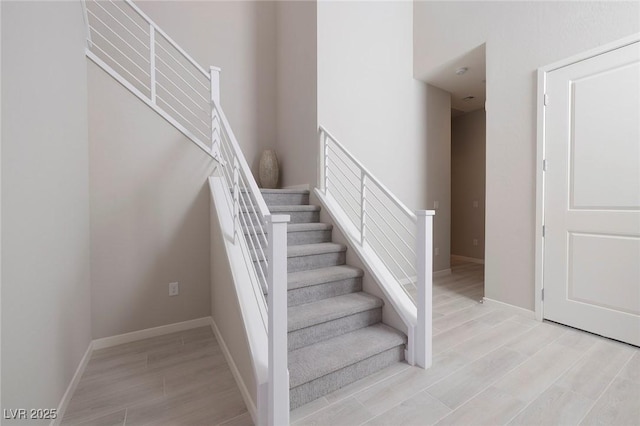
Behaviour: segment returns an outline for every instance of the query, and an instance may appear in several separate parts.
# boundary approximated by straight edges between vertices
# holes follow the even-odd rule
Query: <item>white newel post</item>
[[[418,284],[417,299],[417,324],[415,336],[415,361],[417,365],[425,369],[430,367],[432,363],[432,276],[433,222],[434,211],[424,210],[416,211],[417,219],[417,225],[416,246],[417,259],[416,263]]]
[[[267,297],[268,307],[268,331],[269,341],[268,345],[269,373],[268,406],[268,426],[274,426],[289,425],[289,382],[287,332],[287,224],[290,219],[289,215],[268,215],[267,219],[268,239],[268,293]]]
[[[211,151],[214,158],[220,159],[220,119],[215,104],[220,105],[220,76],[221,68],[210,65],[211,98],[211,123],[212,141]]]

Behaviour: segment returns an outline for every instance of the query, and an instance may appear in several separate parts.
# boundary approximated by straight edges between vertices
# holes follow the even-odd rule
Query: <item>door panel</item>
[[[545,155],[548,165],[545,175],[544,199],[545,225],[543,286],[545,290],[544,317],[552,320],[640,346],[640,43],[635,43],[549,72],[546,77],[546,91],[548,102],[545,108]]]

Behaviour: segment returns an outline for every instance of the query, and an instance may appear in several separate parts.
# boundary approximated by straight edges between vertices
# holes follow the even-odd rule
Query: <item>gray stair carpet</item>
[[[309,191],[292,189],[281,190],[263,189],[262,194],[272,214],[287,214],[292,217],[287,229],[288,303],[288,338],[290,385],[290,408],[293,409],[376,372],[395,362],[403,360],[407,340],[404,334],[382,323],[382,299],[362,291],[363,270],[346,264],[346,247],[341,244],[333,243],[331,238],[332,226],[320,222],[320,206],[309,205]],[[264,268],[263,254],[258,246],[263,247],[266,235],[253,236],[253,231],[256,223],[250,208],[241,210],[247,219],[244,232],[253,242],[252,256],[254,261]]]

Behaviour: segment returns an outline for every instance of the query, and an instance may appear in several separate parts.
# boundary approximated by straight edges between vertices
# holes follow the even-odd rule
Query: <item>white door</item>
[[[546,319],[640,346],[640,43],[636,42],[546,73],[546,93],[544,155],[546,166],[544,177],[544,221],[545,225],[543,279],[544,292],[543,311]]]

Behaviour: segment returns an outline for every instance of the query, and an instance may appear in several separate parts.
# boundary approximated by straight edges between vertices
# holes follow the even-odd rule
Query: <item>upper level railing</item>
[[[333,136],[321,126],[319,130],[320,149],[319,186],[320,192],[354,244],[393,303],[409,329],[409,361],[425,367],[430,366],[432,262],[432,221],[433,211],[422,210],[415,213],[410,210]]]
[[[287,366],[286,224],[289,217],[271,215],[220,104],[220,69],[216,67],[203,68],[167,34],[130,0],[82,0],[87,34],[87,56],[169,122],[209,155],[217,160],[216,173],[226,187],[215,206],[222,206],[231,217],[232,229],[226,230],[240,246],[244,255],[243,261],[252,283],[235,283],[239,285],[252,285],[256,308],[260,313],[268,311],[268,318],[260,314],[269,342],[269,348],[259,348],[269,353],[268,377],[264,377],[268,391],[267,404],[259,415],[259,424],[288,424],[289,406],[289,387],[280,378],[288,377]],[[265,297],[268,292],[269,310]],[[265,383],[258,383],[260,391]]]

